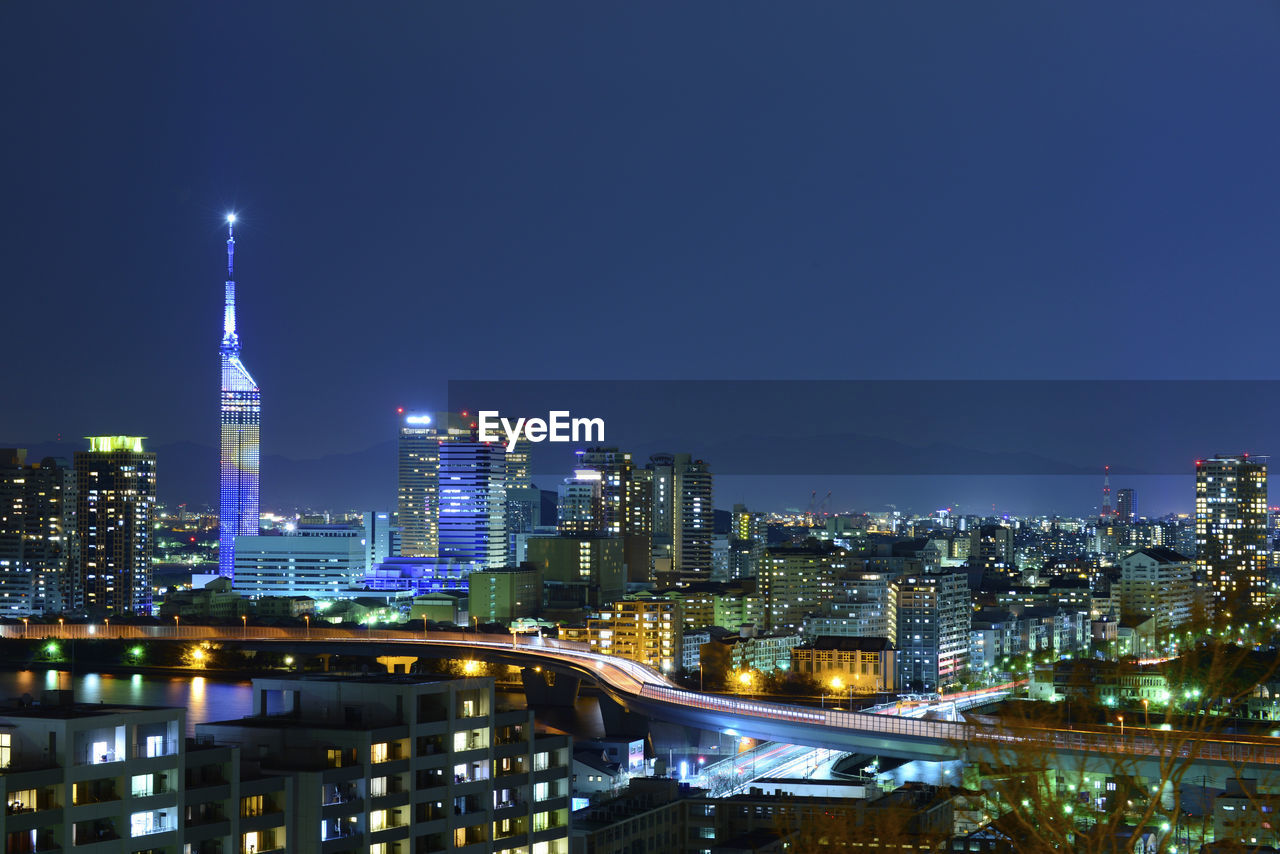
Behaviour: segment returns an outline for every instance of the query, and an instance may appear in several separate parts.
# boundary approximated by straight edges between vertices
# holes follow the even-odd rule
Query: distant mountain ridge
[[[652,453],[688,451],[709,462],[715,475],[844,474],[879,475],[1089,475],[1098,473],[1098,467],[1076,461],[1016,452],[990,452],[957,445],[934,443],[918,446],[887,438],[849,433],[802,437],[745,435],[696,440],[678,439],[619,444],[632,452],[636,466],[643,466]],[[261,462],[262,508],[286,512],[296,509],[332,510],[393,509],[396,500],[397,440],[392,438],[359,451],[332,454],[312,459],[295,459],[279,455],[265,455]],[[218,506],[219,448],[190,442],[149,445],[157,455],[158,498],[167,505]],[[574,467],[573,445],[536,445],[531,463],[535,484],[554,488]],[[30,461],[49,456],[71,457],[84,446],[79,441],[25,443]],[[1112,475],[1143,473],[1141,468],[1118,465],[1112,467]]]
[[[390,440],[357,452],[334,454],[312,459],[293,459],[278,455],[265,455],[261,461],[261,504],[264,509],[287,510],[296,508],[329,509],[393,509],[396,498],[396,441]],[[185,503],[192,509],[204,505],[217,510],[220,449],[191,442],[150,445],[146,448],[157,453],[157,490],[159,500],[169,506]],[[15,445],[27,449],[29,463],[51,456],[72,459],[76,451],[85,449],[81,443],[63,441]]]

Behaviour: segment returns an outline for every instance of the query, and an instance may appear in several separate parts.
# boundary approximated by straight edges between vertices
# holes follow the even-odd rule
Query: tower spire
[[[1110,519],[1114,514],[1112,506],[1112,493],[1109,479],[1110,465],[1104,465],[1103,501],[1101,513],[1102,518]]]
[[[227,252],[227,277],[225,285],[224,324],[224,333],[221,347],[222,351],[231,354],[238,354],[240,349],[236,327],[234,264],[234,249],[235,243],[233,230],[236,219],[236,214],[232,213],[227,215],[228,237],[226,244]]]

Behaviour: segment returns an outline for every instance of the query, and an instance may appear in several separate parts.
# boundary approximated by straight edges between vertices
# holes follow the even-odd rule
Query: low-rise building
[[[1277,816],[1280,812],[1280,794],[1260,792],[1256,778],[1239,778],[1229,775],[1226,779],[1224,792],[1214,798],[1213,809],[1214,842],[1218,845],[1236,843],[1240,850],[1254,851],[1261,847],[1280,848],[1280,829],[1277,825]]]
[[[462,626],[469,623],[469,597],[464,593],[456,591],[440,591],[435,593],[429,593],[414,597],[409,610],[409,618],[414,621],[428,621]]]
[[[178,590],[166,594],[158,612],[162,619],[170,620],[174,617],[208,619],[237,619],[250,613],[250,601],[232,588],[231,579],[219,576],[210,580],[202,586],[187,590]]]
[[[543,601],[543,580],[541,571],[531,563],[518,566],[473,571],[469,577],[470,614],[483,623],[500,623],[506,625],[516,620],[536,617],[541,613]]]
[[[756,634],[753,627],[747,626],[737,634],[721,631],[712,632],[710,639],[701,646],[700,663],[706,677],[725,681],[731,673],[750,670],[765,674],[791,668],[791,650],[804,639],[797,633]]]
[[[667,778],[633,778],[624,793],[574,812],[571,839],[572,854],[631,854],[638,851],[673,852],[697,852],[711,849],[715,836],[714,806],[703,798],[704,792]]]
[[[358,526],[302,526],[282,536],[261,535],[236,537],[233,586],[238,593],[251,598],[267,596],[307,596],[320,600],[340,600],[356,595],[351,591],[363,581],[366,569],[364,529]]]
[[[825,685],[838,678],[842,685],[858,693],[891,692],[897,690],[894,646],[887,638],[835,637],[818,637],[791,649],[791,669],[801,675],[809,676]]]
[[[608,758],[602,750],[588,749],[575,749],[572,759],[571,792],[574,799],[585,798],[592,801],[617,794],[626,785],[628,774],[621,764]]]
[[[316,600],[310,597],[301,596],[299,597],[262,597],[251,601],[252,616],[259,619],[292,618],[301,618],[308,615],[316,615]]]
[[[690,631],[686,630],[683,634],[682,647],[682,666],[686,672],[696,670],[701,666],[701,646],[711,640],[711,633],[706,629],[698,631]]]

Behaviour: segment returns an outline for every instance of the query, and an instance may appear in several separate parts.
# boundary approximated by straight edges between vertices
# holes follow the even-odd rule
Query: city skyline
[[[1277,311],[1280,111],[1269,108],[1280,73],[1280,6],[1167,0],[876,4],[732,0],[354,3],[320,0],[108,4],[71,1],[0,6],[10,121],[0,247],[6,262],[6,404],[0,408],[0,828],[8,854],[77,850],[201,854],[598,854],[864,851],[1203,854],[1280,852],[1280,510],[1268,497],[1270,454],[1280,454],[1280,383],[1264,319]]]
[[[1272,241],[1251,239],[1280,187],[1280,170],[1267,149],[1278,119],[1257,107],[1260,82],[1280,72],[1263,8],[1076,4],[1070,14],[1018,7],[976,16],[945,8],[930,28],[901,7],[777,10],[748,3],[727,22],[711,4],[676,9],[685,26],[605,8],[486,11],[457,4],[387,12],[396,22],[351,39],[350,74],[329,65],[328,32],[348,29],[333,7],[303,15],[244,7],[250,27],[201,6],[189,11],[84,9],[59,19],[56,42],[37,7],[6,9],[11,31],[37,34],[6,53],[12,75],[44,82],[15,92],[17,111],[44,117],[1,143],[10,162],[19,162],[1,230],[22,317],[49,317],[74,330],[135,323],[149,332],[122,342],[119,356],[147,397],[168,402],[141,422],[135,410],[81,379],[75,366],[92,361],[90,335],[42,348],[40,323],[10,330],[15,353],[42,353],[67,388],[36,388],[0,413],[0,441],[20,445],[105,432],[148,435],[153,445],[215,442],[199,377],[217,300],[208,286],[222,214],[236,210],[245,229],[241,333],[256,347],[255,378],[273,394],[263,449],[304,459],[373,446],[387,438],[394,408],[443,410],[448,380],[470,376],[640,379],[657,377],[1268,378],[1265,336],[1230,335],[1236,305],[1266,316],[1278,257]],[[662,339],[681,346],[624,348],[602,361],[556,345],[567,316],[583,330],[644,321],[651,310]],[[1206,337],[1197,348],[1145,346],[1128,328],[1177,331],[1195,320]],[[469,346],[468,314],[475,291],[493,295],[484,333],[519,348]],[[327,383],[348,389],[344,418],[327,419]],[[123,112],[132,117],[106,137],[94,131]],[[289,57],[275,50],[275,35],[294,45]],[[201,96],[177,99],[167,80]],[[510,158],[497,140],[523,139]],[[84,109],[50,110],[60,99]]]

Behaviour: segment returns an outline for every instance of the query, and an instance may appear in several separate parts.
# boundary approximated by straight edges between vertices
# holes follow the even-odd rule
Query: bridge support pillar
[[[578,697],[580,682],[578,677],[557,673],[546,668],[526,668],[521,669],[521,677],[527,703],[530,707],[545,706],[573,706]]]
[[[316,656],[321,662],[323,672],[329,672],[332,654],[327,653],[323,653]]]
[[[381,656],[377,658],[377,662],[386,667],[388,674],[406,674],[411,672],[412,667],[417,661],[417,656]]]
[[[645,716],[635,712],[629,711],[606,694],[601,691],[598,701],[602,719],[606,734],[610,736],[621,736],[641,738],[648,738],[650,731],[650,720]]]

